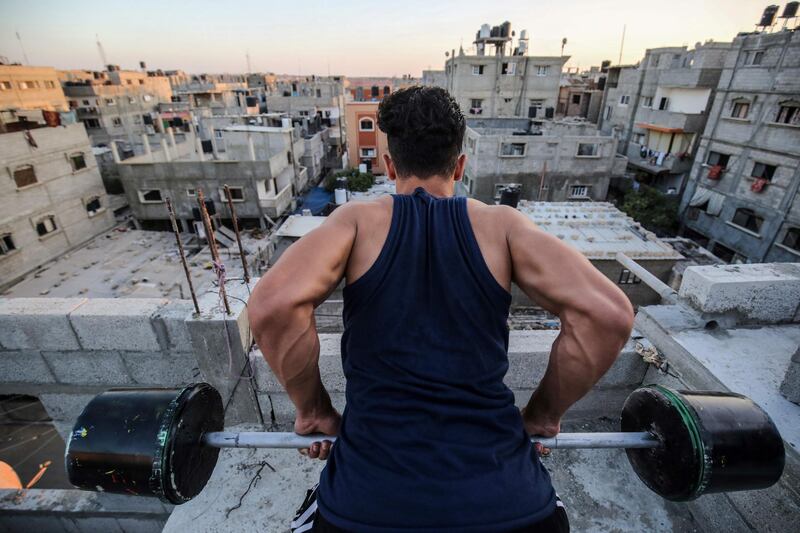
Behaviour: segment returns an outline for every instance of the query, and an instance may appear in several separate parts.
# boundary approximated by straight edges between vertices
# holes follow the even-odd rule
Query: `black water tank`
[[[800,6],[800,2],[796,1],[786,3],[781,19],[782,18],[793,18],[797,16],[798,8]]]
[[[521,186],[516,184],[505,186],[501,191],[500,205],[506,205],[511,207],[516,208],[520,199],[521,193]]]
[[[759,26],[766,27],[772,25],[777,14],[779,9],[779,5],[770,5],[765,8],[760,21]]]

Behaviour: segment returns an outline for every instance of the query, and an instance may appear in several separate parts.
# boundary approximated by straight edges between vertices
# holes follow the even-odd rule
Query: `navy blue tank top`
[[[391,228],[377,260],[365,274],[344,289],[342,361],[346,382],[346,405],[339,437],[321,475],[318,493],[318,509],[331,524],[353,532],[424,531],[484,532],[517,529],[541,520],[555,510],[555,495],[548,473],[541,464],[527,436],[512,391],[502,382],[508,367],[508,313],[511,296],[493,277],[481,254],[468,217],[465,197],[435,198],[419,187],[412,195],[394,195]]]

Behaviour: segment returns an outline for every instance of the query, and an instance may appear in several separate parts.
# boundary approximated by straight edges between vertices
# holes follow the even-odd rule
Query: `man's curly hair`
[[[467,122],[457,103],[447,91],[438,87],[413,86],[396,91],[384,98],[379,105],[378,114],[378,126],[387,135],[389,151],[399,177],[415,176],[421,178],[426,178],[436,175],[449,176],[454,170],[461,151]]]

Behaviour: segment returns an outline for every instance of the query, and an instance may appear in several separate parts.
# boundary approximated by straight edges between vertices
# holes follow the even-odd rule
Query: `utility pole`
[[[23,44],[19,31],[17,30],[15,33],[21,49],[24,60],[25,65],[29,65],[30,64],[25,50]]]
[[[96,35],[96,44],[103,64],[102,66],[102,70],[105,70],[108,66],[109,64],[103,47],[99,39],[99,35],[97,33]]]
[[[622,56],[624,44],[625,35],[626,29],[626,25],[624,25],[622,35],[620,49],[619,57],[618,61],[618,65],[622,65]]]

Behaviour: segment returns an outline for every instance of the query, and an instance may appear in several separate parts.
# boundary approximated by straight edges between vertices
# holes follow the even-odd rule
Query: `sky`
[[[247,72],[248,52],[252,70],[288,74],[343,74],[349,76],[421,75],[423,68],[443,69],[446,51],[464,46],[468,53],[480,24],[498,25],[507,19],[514,30],[528,29],[531,55],[560,55],[562,37],[568,40],[564,54],[572,57],[566,66],[586,68],[607,59],[618,62],[624,25],[625,31],[622,64],[637,62],[649,47],[692,45],[708,40],[729,41],[740,31],[753,31],[767,0],[554,0],[454,1],[412,0],[359,2],[343,0],[236,0],[232,2],[201,0],[184,1],[172,0],[0,0],[0,54],[13,61],[62,69],[79,68],[98,70],[103,66],[95,40],[98,35],[109,62],[125,68],[138,68],[138,62],[144,59],[149,69],[181,69],[189,73]],[[28,61],[24,57],[16,32],[20,35]]]

